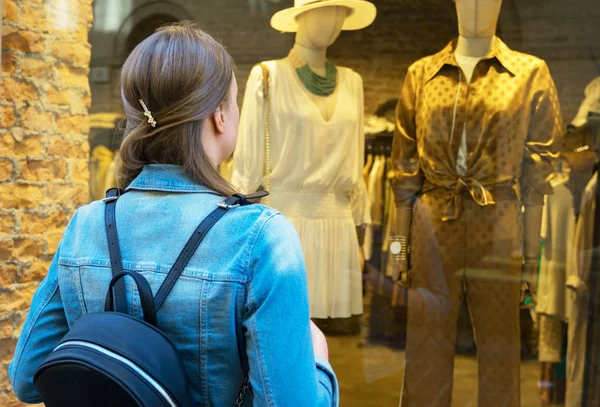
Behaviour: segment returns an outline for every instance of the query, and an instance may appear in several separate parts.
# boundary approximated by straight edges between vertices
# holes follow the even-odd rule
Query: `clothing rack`
[[[368,186],[370,199],[378,205],[378,208],[371,207],[373,224],[368,232],[371,243],[372,253],[368,262],[372,269],[378,270],[382,279],[385,275],[387,251],[385,247],[389,230],[388,224],[391,220],[393,208],[393,193],[388,175],[391,170],[391,163],[390,158],[392,150],[393,137],[393,133],[388,131],[384,131],[377,134],[367,136],[365,141],[366,145],[365,152],[366,157],[371,156],[371,162],[375,157],[384,158],[384,170],[380,179],[378,179],[375,191],[371,190],[372,185]],[[374,198],[373,193],[380,194]]]
[[[372,255],[366,263],[367,273],[364,279],[369,282],[374,289],[371,293],[368,342],[373,343],[380,343],[396,349],[405,349],[406,327],[406,307],[399,306],[401,295],[400,290],[391,277],[386,276],[387,256],[386,238],[394,218],[395,208],[392,187],[388,177],[391,165],[391,159],[393,136],[393,132],[384,131],[379,133],[367,136],[365,140],[365,156],[383,156],[386,160],[386,167],[384,175],[379,181],[383,208],[381,222],[378,226],[371,226]]]
[[[377,208],[372,205],[371,210],[373,224],[370,232],[371,236],[373,251],[369,264],[382,272],[384,271],[384,259],[382,255],[384,251],[382,245],[384,238],[384,229],[387,222],[387,217],[389,210],[386,199],[391,192],[389,183],[387,177],[389,169],[388,166],[389,162],[388,159],[391,155],[393,138],[393,132],[384,131],[376,134],[368,135],[365,139],[365,163],[370,161],[373,166],[373,160],[377,157],[384,157],[386,161],[385,170],[382,171],[381,178],[377,180],[374,192],[369,186],[370,175],[366,181],[369,197],[373,205],[374,201],[380,206]],[[372,194],[378,194],[377,198]],[[366,169],[368,164],[364,164]]]
[[[366,136],[365,141],[365,154],[381,155],[390,156],[391,154],[393,138],[393,133],[389,132],[381,132],[381,133]]]

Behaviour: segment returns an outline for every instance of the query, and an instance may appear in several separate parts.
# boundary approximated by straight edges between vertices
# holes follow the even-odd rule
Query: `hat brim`
[[[341,30],[345,31],[360,30],[372,24],[375,19],[377,12],[375,5],[368,1],[362,0],[327,0],[329,1],[318,2],[299,7],[293,7],[281,10],[273,15],[270,22],[273,28],[281,32],[297,32],[298,26],[296,18],[301,14],[307,11],[319,8],[325,7],[342,6],[350,9],[351,13],[345,20]]]

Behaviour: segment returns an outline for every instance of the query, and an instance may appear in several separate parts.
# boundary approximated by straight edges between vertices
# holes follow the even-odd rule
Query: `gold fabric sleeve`
[[[395,194],[396,202],[409,201],[412,196],[420,191],[423,185],[424,179],[419,163],[418,151],[416,133],[415,115],[416,93],[416,83],[414,70],[410,68],[404,81],[401,93],[396,109],[396,126],[392,150],[392,164],[394,175],[392,183]]]
[[[554,173],[551,161],[557,157],[562,144],[562,137],[563,127],[560,106],[555,85],[550,75],[549,68],[543,61],[532,80],[532,91],[533,97],[532,104],[532,116],[523,159],[521,177],[520,181],[522,202],[528,206],[542,206],[544,202],[544,195],[553,193],[550,183]]]

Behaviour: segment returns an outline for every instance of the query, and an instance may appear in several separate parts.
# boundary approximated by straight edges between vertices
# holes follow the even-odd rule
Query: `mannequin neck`
[[[307,63],[311,69],[312,69],[316,72],[325,71],[325,66],[327,49],[319,49],[315,47],[314,48],[308,45],[302,45],[296,42],[290,52],[290,55]]]
[[[457,53],[463,56],[472,57],[477,57],[482,58],[486,56],[492,48],[493,42],[495,38],[494,36],[478,37],[465,37],[460,34],[458,41],[456,49],[456,53]]]

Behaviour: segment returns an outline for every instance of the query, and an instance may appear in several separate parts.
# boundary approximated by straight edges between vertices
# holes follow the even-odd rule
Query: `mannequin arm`
[[[537,273],[538,259],[540,247],[540,238],[543,206],[525,206],[524,219],[524,253],[525,261],[524,263],[522,279],[528,283],[531,294],[535,295],[537,292]]]
[[[389,261],[392,262],[392,270],[394,279],[399,280],[401,285],[409,287],[408,274],[408,251],[412,218],[412,208],[415,196],[422,189],[424,177],[420,167],[417,143],[417,132],[415,118],[416,113],[417,85],[418,81],[415,76],[414,64],[407,73],[396,109],[396,126],[392,148],[391,160],[394,173],[393,186],[396,203],[396,219],[395,230],[391,239],[389,251],[390,255]]]
[[[398,241],[401,245],[400,252],[394,252],[390,246],[391,255],[390,259],[393,263],[393,276],[395,280],[400,280],[405,276],[408,271],[408,249],[410,245],[410,232],[412,217],[412,202],[409,200],[401,200],[396,202],[396,219],[395,230],[391,242],[391,246]]]
[[[413,203],[411,199],[407,199],[396,202],[396,210],[397,212],[394,237],[391,239],[391,243],[399,241],[405,241],[407,245],[403,245],[401,255],[391,255],[389,260],[394,262],[393,269],[393,279],[401,282],[404,302],[408,301],[408,304],[403,304],[413,309],[416,315],[423,315],[425,307],[425,299],[419,291],[414,289],[409,289],[410,282],[407,280],[408,274],[408,248],[411,244],[410,239],[410,233],[412,218],[412,207]]]
[[[363,273],[366,271],[365,266],[366,266],[365,261],[364,249],[363,248],[365,239],[366,229],[366,225],[362,225],[356,226],[356,230],[359,246],[359,260],[361,269]],[[363,291],[364,293],[364,289],[363,287]]]
[[[361,245],[361,248],[364,244],[366,229],[366,225],[363,224],[363,225],[356,226],[356,231],[359,244],[360,247]]]
[[[535,95],[535,103],[524,153],[520,184],[521,188],[521,199],[525,206],[524,221],[524,247],[525,265],[523,269],[523,279],[529,283],[531,293],[535,295],[537,288],[537,266],[539,250],[542,214],[544,202],[544,195],[552,194],[552,187],[550,183],[554,169],[551,162],[558,156],[562,143],[563,125],[557,91],[546,62],[541,61],[531,85]]]

